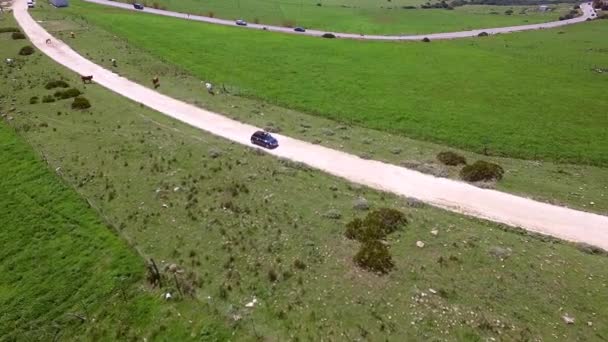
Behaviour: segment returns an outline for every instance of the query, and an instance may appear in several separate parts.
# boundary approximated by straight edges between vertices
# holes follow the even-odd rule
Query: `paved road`
[[[442,178],[438,178],[401,167],[373,160],[365,160],[353,155],[276,134],[282,146],[266,153],[306,164],[333,175],[380,190],[416,198],[437,207],[464,214],[494,221],[567,240],[588,243],[608,250],[608,217],[552,205],[492,190],[478,188],[463,182]],[[221,137],[252,147],[249,138],[258,128],[228,118],[169,97],[120,76],[84,58],[64,43],[53,37],[30,16],[26,7],[26,0],[17,0],[14,6],[14,17],[35,46],[52,59],[81,75],[94,75],[95,83],[168,116]],[[51,46],[44,43],[49,37],[52,41]]]
[[[479,33],[484,32],[491,34],[505,33],[558,27],[583,22],[590,18],[595,18],[595,11],[592,7],[590,2],[585,2],[580,5],[583,12],[582,16],[567,20],[536,24],[496,28],[491,28],[457,32],[437,33],[422,35],[364,35],[348,33],[334,33],[337,38],[376,40],[412,40],[419,41],[426,37],[432,40],[452,39],[470,37],[476,37]],[[263,30],[265,27],[267,31],[319,37],[329,31],[307,30],[303,33],[297,32],[290,28],[257,24],[248,24],[248,26],[237,26],[233,20],[228,20],[195,15],[188,14],[151,8],[144,8],[144,10],[135,10],[131,4],[107,0],[83,0],[88,2],[148,13],[222,25],[233,26],[241,28]]]

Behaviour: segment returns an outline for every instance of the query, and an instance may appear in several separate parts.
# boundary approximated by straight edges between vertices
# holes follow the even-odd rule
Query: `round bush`
[[[74,88],[70,88],[70,89],[63,91],[58,91],[53,95],[56,97],[60,99],[64,99],[73,98],[78,96],[82,94],[78,89]]]
[[[65,88],[69,87],[69,84],[66,82],[62,80],[57,80],[53,81],[49,81],[45,86],[46,89],[51,89],[59,87],[61,88]]]
[[[426,37],[422,39],[422,42],[426,42],[426,43],[430,42],[430,39],[427,37]]]
[[[86,98],[79,96],[75,98],[74,97],[74,101],[71,106],[73,110],[74,109],[86,109],[91,107],[91,106],[90,102]]]
[[[498,180],[502,179],[504,172],[503,168],[497,164],[484,161],[478,161],[473,164],[465,166],[461,171],[460,175],[463,180],[471,182],[484,181]]]
[[[354,257],[354,262],[359,266],[370,271],[382,274],[388,273],[394,266],[392,259],[387,246],[378,240],[370,240],[363,243],[359,251]]]
[[[321,36],[324,38],[327,38],[332,39],[337,37],[334,34],[330,33],[325,33]]]
[[[462,164],[466,164],[466,158],[463,156],[451,151],[445,151],[437,154],[437,156],[436,156],[439,161],[445,165],[456,166]]]
[[[479,33],[478,36],[481,37],[485,37],[490,35],[488,33],[484,31],[484,32]]]
[[[407,219],[403,213],[395,209],[389,208],[380,208],[370,212],[363,221],[363,225],[367,227],[372,229],[376,229],[384,235],[384,236],[396,231],[401,227],[407,223]],[[375,234],[372,230],[370,233]]]
[[[55,102],[55,98],[53,96],[49,95],[45,95],[42,99],[43,104],[44,103],[48,103]]]
[[[11,36],[13,40],[24,39],[26,38],[24,34],[20,32],[13,32],[11,35]]]
[[[19,55],[21,55],[25,56],[30,55],[34,53],[34,49],[33,47],[28,45],[21,48],[19,52]]]

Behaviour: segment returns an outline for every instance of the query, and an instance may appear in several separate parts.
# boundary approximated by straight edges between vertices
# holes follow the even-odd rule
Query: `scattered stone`
[[[429,292],[431,292],[433,294],[437,294],[437,291],[431,288],[429,288]]]
[[[170,300],[172,297],[171,293],[167,292],[164,296],[165,300]]]
[[[331,219],[340,219],[342,216],[340,212],[335,209],[331,209],[324,214],[323,213],[323,217]]]
[[[439,231],[436,229],[432,230],[431,229],[431,234],[435,236],[437,236]]]
[[[425,246],[425,243],[421,241],[417,241],[416,244],[417,247],[422,248]]]
[[[180,190],[180,187],[178,186],[176,187],[174,187],[173,191],[176,192]]]
[[[489,254],[502,260],[506,259],[511,256],[512,252],[513,251],[509,248],[505,248],[497,246],[490,247]]]
[[[421,208],[425,206],[425,204],[421,201],[417,199],[411,197],[407,197],[406,200],[406,202],[409,207],[416,208]]]
[[[346,130],[348,127],[344,125],[340,125],[335,128],[338,130]]]
[[[362,138],[362,143],[368,145],[372,143],[372,140],[368,138],[364,138],[363,140]]]
[[[210,148],[209,151],[209,156],[212,158],[216,158],[220,156],[221,156],[221,150],[220,150],[216,148]]]
[[[311,142],[314,144],[319,144],[323,141],[319,139],[315,139]]]
[[[363,210],[361,211],[369,210],[370,206],[368,201],[363,197],[359,197],[354,201],[353,208],[357,210]]]
[[[163,203],[162,206],[164,208],[168,208],[168,205]]]
[[[397,155],[401,153],[402,151],[402,149],[400,148],[393,148],[389,151],[393,154]]]
[[[334,185],[332,185],[328,188],[332,191],[338,191],[338,187]]]
[[[334,131],[328,128],[323,128],[322,131],[323,134],[327,136],[332,136],[336,133]]]
[[[257,302],[257,298],[254,297],[253,300],[245,304],[245,307],[250,308],[254,307]]]
[[[427,163],[416,161],[411,160],[407,160],[399,163],[404,167],[423,173],[432,175],[438,177],[448,177],[449,173],[447,167],[433,163]]]
[[[593,323],[590,321],[588,321],[587,324],[590,328],[591,327],[593,326]]]
[[[574,324],[575,322],[575,318],[570,316],[566,313],[566,314],[562,316],[563,321],[567,324]]]

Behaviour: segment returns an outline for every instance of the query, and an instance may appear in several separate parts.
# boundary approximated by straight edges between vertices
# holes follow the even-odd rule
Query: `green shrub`
[[[79,96],[74,98],[74,101],[71,106],[73,110],[74,109],[86,109],[91,107],[91,106],[90,102],[86,98]]]
[[[0,28],[0,33],[15,32],[20,32],[20,29],[15,27],[3,27],[5,28]]]
[[[19,55],[21,55],[25,56],[30,55],[34,53],[34,49],[33,47],[28,45],[21,48],[19,52]]]
[[[42,100],[43,103],[48,103],[55,102],[55,98],[54,97],[50,95],[47,95],[43,97]]]
[[[26,38],[24,34],[20,32],[13,32],[11,36],[13,40],[24,39]]]
[[[62,88],[68,88],[69,86],[70,85],[66,82],[62,80],[54,80],[56,81],[51,81],[46,84],[45,87],[47,89],[51,89],[59,87]]]
[[[36,96],[34,96],[30,98],[29,102],[30,104],[34,104],[38,103],[38,99],[40,99]]]
[[[423,42],[427,43],[431,41],[428,37],[426,37],[422,39],[422,43]]]
[[[504,172],[503,168],[497,164],[484,161],[478,161],[473,164],[465,166],[460,173],[461,178],[466,181],[472,182],[483,181],[498,180],[502,179]]]
[[[439,153],[438,153],[436,157],[442,163],[446,165],[455,166],[462,164],[466,164],[466,158],[463,156],[451,151],[444,151]]]
[[[398,210],[390,208],[379,208],[368,213],[366,217],[363,221],[363,225],[369,228],[376,228],[385,235],[387,235],[396,231],[401,227],[406,224],[407,224],[407,220],[404,213],[403,213]],[[370,233],[375,234],[374,231]]]
[[[358,266],[370,271],[382,274],[388,273],[394,266],[392,259],[387,246],[383,243],[377,240],[371,240],[363,243],[360,249],[353,259]]]
[[[363,225],[363,221],[359,218],[355,218],[355,219],[348,223],[347,222],[346,229],[344,235],[349,239],[353,240],[362,241],[364,227]]]
[[[63,91],[59,91],[55,92],[54,96],[60,99],[64,99],[73,98],[78,96],[82,94],[78,89],[74,88],[70,88],[70,89]]]

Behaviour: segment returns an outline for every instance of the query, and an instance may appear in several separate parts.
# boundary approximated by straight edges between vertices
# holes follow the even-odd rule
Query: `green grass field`
[[[453,10],[437,9],[404,9],[403,6],[418,6],[424,1],[412,0],[376,1],[366,0],[333,1],[260,0],[160,0],[147,2],[148,7],[156,3],[161,7],[185,13],[193,13],[227,19],[244,19],[251,22],[283,26],[299,26],[329,31],[374,34],[405,34],[443,32],[482,28],[519,25],[556,20],[561,15],[573,6],[568,4],[550,6],[551,10],[546,12],[538,12],[538,6],[467,6],[457,7]],[[509,10],[513,11],[511,15],[504,14]],[[322,7],[316,4],[322,2]]]
[[[21,68],[0,67],[0,94],[7,123],[45,156],[51,170],[59,168],[65,181],[76,188],[143,256],[155,258],[161,265],[178,264],[185,278],[195,281],[196,297],[180,302],[172,317],[186,325],[193,325],[181,339],[199,340],[226,332],[218,325],[204,326],[208,322],[224,322],[237,333],[235,340],[260,336],[268,340],[370,339],[421,340],[551,339],[554,335],[567,340],[600,340],[608,338],[608,310],[607,306],[608,257],[585,253],[574,246],[532,236],[489,223],[452,214],[355,185],[296,164],[276,159],[209,135],[144,108],[95,85],[82,86],[78,77],[37,54],[16,59]],[[389,236],[388,242],[396,267],[391,274],[381,277],[364,272],[351,262],[358,245],[342,236],[347,222],[364,214],[353,208],[353,202],[363,196],[372,208],[390,207],[405,211],[410,222],[403,230]],[[71,110],[69,100],[30,104],[31,96],[41,97],[54,91],[43,89],[46,81],[60,78],[82,90],[93,106],[88,111]],[[138,337],[176,329],[174,325],[151,322]],[[15,56],[22,43],[3,39],[2,58]],[[33,278],[25,277],[12,281],[20,287],[32,286]],[[567,314],[576,318],[576,325],[563,324],[562,315]],[[259,302],[254,308],[244,307],[254,296]],[[6,158],[17,158],[24,154],[8,152]],[[427,244],[423,249],[414,245],[419,239]],[[19,210],[27,211],[32,206],[19,204]],[[342,215],[333,219],[326,216],[330,212]],[[74,256],[85,257],[76,249],[72,250]],[[38,168],[20,174],[35,174]],[[0,266],[9,268],[3,257]],[[60,278],[61,268],[52,272]],[[40,322],[52,324],[46,316]],[[45,284],[55,290],[54,282]],[[90,337],[85,330],[80,337]]]
[[[476,39],[423,43],[396,43],[331,40],[249,31],[140,14],[75,2],[69,10],[171,63],[179,65],[199,78],[229,85],[239,94],[343,122],[381,130],[479,152],[485,151],[494,155],[608,166],[606,100],[599,90],[605,83],[606,74],[599,74],[591,69],[606,66],[608,22],[604,21],[580,24],[557,30],[547,30]]]
[[[163,85],[158,90],[166,94],[204,108],[213,110],[238,120],[254,124],[260,127],[272,127],[284,134],[356,154],[410,167],[418,163],[418,170],[430,170],[435,174],[441,174],[458,179],[459,168],[440,166],[435,158],[436,154],[449,148],[445,146],[410,139],[403,136],[355,126],[339,124],[332,120],[272,105],[259,100],[224,94],[210,97],[203,90],[198,77],[131,44],[109,32],[82,19],[77,13],[40,8],[32,12],[50,32],[66,41],[82,54],[128,78],[148,85],[153,74],[160,74]],[[458,151],[466,156],[469,161],[488,159],[503,166],[506,171],[505,178],[496,184],[497,189],[535,198],[544,201],[601,213],[608,213],[608,185],[601,186],[608,177],[608,169],[582,165],[562,164],[506,158],[491,157],[464,151]],[[111,65],[107,51],[112,51],[112,57],[119,61],[116,68]],[[78,32],[78,39],[67,38],[70,31]]]

